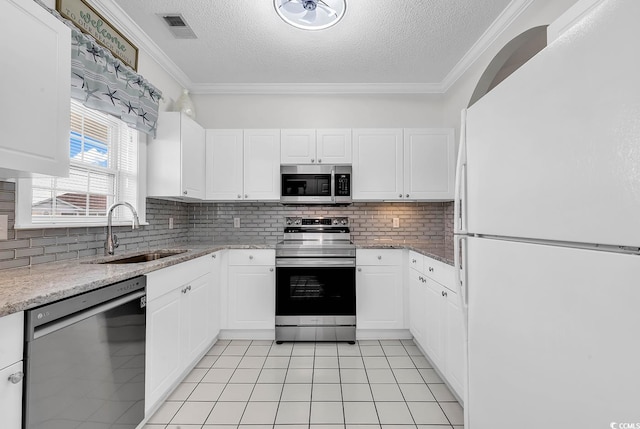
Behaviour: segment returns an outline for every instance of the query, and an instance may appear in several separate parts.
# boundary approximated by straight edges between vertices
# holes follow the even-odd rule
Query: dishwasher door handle
[[[34,328],[33,333],[32,340],[34,340],[60,330],[73,324],[98,314],[108,311],[124,304],[143,297],[146,295],[146,291],[140,291],[132,294],[126,295],[80,312],[78,312],[53,322]]]

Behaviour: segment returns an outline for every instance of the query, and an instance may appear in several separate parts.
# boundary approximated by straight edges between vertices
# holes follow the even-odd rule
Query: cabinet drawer
[[[454,281],[454,267],[442,262],[433,259],[425,256],[424,259],[424,266],[423,273],[428,277],[436,281],[442,285],[450,289],[453,289]]]
[[[228,265],[248,265],[252,266],[263,265],[275,265],[275,250],[271,249],[234,249],[236,250],[229,250]]]
[[[379,266],[400,265],[402,264],[402,250],[396,249],[358,249],[356,252],[356,263],[358,266],[363,265]]]
[[[0,338],[3,338],[0,342],[0,369],[4,368],[16,362],[21,361],[23,356],[24,326],[24,312],[18,312],[0,318]]]
[[[408,267],[412,268],[422,273],[424,270],[424,256],[414,251],[409,251],[408,255],[408,259],[407,261]]]
[[[212,255],[207,255],[187,261],[156,271],[147,274],[147,302],[155,299],[171,291],[205,275],[211,272],[213,265],[213,260]]]

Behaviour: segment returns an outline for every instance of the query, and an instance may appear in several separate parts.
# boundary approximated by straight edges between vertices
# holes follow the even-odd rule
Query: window
[[[28,200],[19,202],[19,207],[25,207],[18,212],[29,212],[30,220],[19,217],[19,224],[25,223],[25,227],[43,225],[67,226],[71,224],[80,224],[105,225],[107,210],[115,201],[127,201],[138,209],[138,132],[116,118],[90,109],[72,99],[71,104],[70,144],[70,164],[69,177],[53,177],[45,176],[35,177],[20,185],[18,195],[19,200],[25,200],[25,194],[30,194]],[[131,221],[132,215],[129,210],[118,207],[114,212],[114,222]]]

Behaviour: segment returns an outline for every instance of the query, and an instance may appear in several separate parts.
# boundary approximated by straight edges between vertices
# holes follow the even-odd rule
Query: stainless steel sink
[[[93,261],[92,263],[99,264],[128,264],[148,262],[168,257],[173,256],[186,252],[186,250],[161,250],[152,252],[112,259],[102,260]]]

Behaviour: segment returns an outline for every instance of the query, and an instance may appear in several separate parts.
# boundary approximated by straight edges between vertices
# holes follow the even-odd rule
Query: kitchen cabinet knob
[[[270,272],[273,272],[274,270],[274,268],[270,268]]]
[[[358,272],[362,272],[362,268],[358,268],[357,270]]]
[[[429,267],[428,271],[429,269],[429,272],[433,272],[434,270],[434,268],[433,267]]]
[[[410,194],[406,194],[406,198],[409,198],[410,196]]]
[[[399,194],[399,198],[402,198],[402,194]]]
[[[248,199],[248,194],[245,194],[244,198],[247,199]]]
[[[318,159],[318,163],[321,163],[323,161],[320,159]]]
[[[419,276],[419,280],[422,281],[423,281],[423,277],[421,276]]]
[[[215,259],[216,257],[216,255],[214,254],[212,254],[212,258]]]
[[[311,163],[314,163],[314,159],[311,159]]]
[[[21,382],[24,376],[24,373],[22,371],[12,374],[8,377],[8,381],[9,381],[13,384],[17,384]]]
[[[415,263],[418,261],[416,259],[412,259],[412,263],[416,264]]]
[[[188,191],[186,190],[182,192],[184,193],[182,194],[187,195],[188,193]]]
[[[382,257],[380,254],[378,257],[378,260],[381,260],[382,258]]]
[[[253,255],[250,255],[249,258],[251,260],[255,259],[254,258]]]
[[[238,194],[237,197],[239,199],[243,198],[242,197],[241,194]]]

